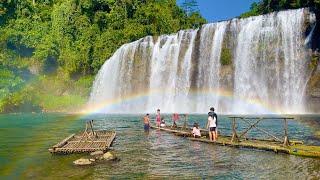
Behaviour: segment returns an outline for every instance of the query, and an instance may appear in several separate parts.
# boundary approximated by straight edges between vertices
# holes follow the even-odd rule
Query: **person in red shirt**
[[[173,113],[172,118],[173,123],[172,127],[176,128],[177,127],[176,120],[177,122],[180,118],[178,113]]]

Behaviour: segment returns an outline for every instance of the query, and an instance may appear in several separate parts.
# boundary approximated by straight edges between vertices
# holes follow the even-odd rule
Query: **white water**
[[[310,58],[306,46],[307,38],[305,34],[304,24],[308,22],[312,25],[314,21],[314,15],[309,13],[307,9],[298,9],[244,19],[238,19],[205,25],[199,30],[186,30],[170,35],[164,35],[157,38],[146,37],[135,42],[123,45],[102,67],[96,77],[89,100],[89,105],[93,107],[98,104],[103,104],[102,112],[109,113],[130,113],[153,112],[158,108],[165,112],[177,112],[200,113],[207,112],[209,107],[214,106],[221,113],[273,113],[277,112],[290,113],[304,113],[306,104],[305,99],[305,88],[309,76],[308,65]],[[232,64],[228,66],[222,66],[220,62],[222,48],[228,48],[232,55]]]

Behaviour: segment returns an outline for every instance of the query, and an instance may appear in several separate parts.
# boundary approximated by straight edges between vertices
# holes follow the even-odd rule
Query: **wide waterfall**
[[[130,113],[155,112],[159,107],[162,112],[199,113],[205,113],[212,105],[219,113],[244,113],[248,114],[261,113],[305,113],[306,102],[305,97],[306,86],[310,73],[309,66],[311,55],[308,49],[308,35],[315,23],[315,15],[307,9],[291,10],[243,19],[238,19],[203,25],[200,29],[192,30],[182,30],[175,34],[153,37],[149,36],[123,46],[118,49],[111,58],[107,60],[98,73],[94,82],[88,105],[105,113]]]

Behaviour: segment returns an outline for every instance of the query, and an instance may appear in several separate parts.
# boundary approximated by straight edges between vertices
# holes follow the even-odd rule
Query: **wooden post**
[[[288,132],[288,125],[287,120],[288,119],[284,118],[284,141],[283,145],[285,146],[289,146],[290,144],[289,145]]]
[[[231,142],[238,142],[239,141],[236,131],[236,117],[233,117],[232,120],[232,129],[233,133],[232,131],[232,137]]]
[[[186,130],[187,126],[187,114],[184,114],[185,122],[184,120],[183,130]]]
[[[92,136],[96,135],[95,134],[93,127],[93,120],[91,120],[90,122],[89,120],[89,124],[91,129]]]

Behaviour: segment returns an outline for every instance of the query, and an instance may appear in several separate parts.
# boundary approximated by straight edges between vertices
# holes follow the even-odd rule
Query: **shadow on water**
[[[0,159],[1,163],[0,170],[0,177],[11,179],[22,178],[47,178],[102,179],[107,177],[122,178],[132,177],[141,178],[155,178],[159,177],[176,178],[198,178],[211,177],[225,179],[269,178],[273,179],[284,178],[315,178],[320,177],[320,160],[316,159],[293,156],[249,149],[239,149],[196,142],[157,130],[144,131],[140,115],[93,115],[89,117],[83,117],[61,114],[11,114],[7,115],[0,115],[0,140],[1,144]],[[121,159],[117,162],[108,162],[86,167],[76,167],[71,162],[83,156],[82,154],[72,155],[52,155],[46,150],[51,146],[72,133],[82,130],[86,119],[96,119],[95,123],[96,127],[104,129],[115,129],[118,134],[111,150]],[[294,138],[306,141],[311,144],[318,144],[320,140],[313,136],[314,132],[320,129],[309,125],[307,120],[289,121],[289,132]],[[230,134],[229,121],[225,116],[219,116],[219,123],[222,133]],[[190,115],[188,123],[198,122],[202,128],[205,123],[206,115]],[[269,121],[260,126],[271,129],[280,134],[281,128],[276,121]],[[253,130],[252,135],[258,135]],[[314,137],[312,140],[307,137]],[[179,124],[184,123],[179,120]]]

